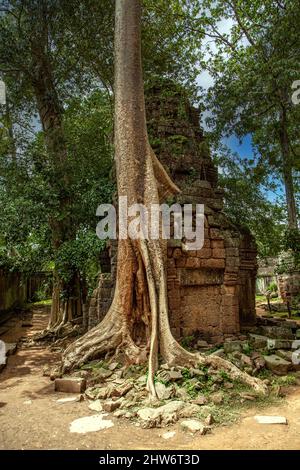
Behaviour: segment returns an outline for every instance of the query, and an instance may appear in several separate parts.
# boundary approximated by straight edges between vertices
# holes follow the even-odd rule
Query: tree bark
[[[59,218],[54,215],[49,217],[49,225],[51,229],[53,251],[57,252],[64,242],[76,238],[71,213],[71,201],[69,192],[70,182],[68,167],[68,158],[63,126],[62,111],[56,89],[51,64],[47,52],[47,43],[48,39],[47,28],[47,21],[43,15],[43,8],[39,13],[40,24],[31,42],[32,65],[31,80],[37,103],[38,110],[44,133],[51,176],[48,182],[56,190],[58,201],[58,208]],[[81,315],[80,279],[78,273],[73,273],[69,281],[64,281],[56,270],[54,269],[52,302],[50,319],[48,328],[53,329],[61,326],[75,317]],[[65,269],[71,269],[67,265]]]
[[[287,127],[287,115],[284,103],[281,108],[280,125],[280,141],[282,157],[282,166],[283,178],[285,189],[286,202],[287,206],[288,220],[288,225],[290,229],[298,229],[297,213],[294,190],[293,174],[292,169],[291,155]]]
[[[106,353],[122,353],[129,363],[143,363],[148,358],[148,377],[147,388],[152,396],[156,396],[154,376],[158,366],[158,351],[166,362],[173,365],[206,364],[226,370],[235,378],[239,378],[261,391],[265,391],[265,386],[258,380],[242,372],[232,364],[218,357],[207,357],[190,353],[181,347],[172,336],[169,324],[165,266],[167,245],[165,240],[129,239],[119,239],[116,284],[112,305],[103,321],[68,347],[63,356],[62,373]],[[174,194],[179,191],[158,161],[149,145],[146,124],[144,94],[141,57],[141,0],[116,0],[115,47],[115,153],[117,176],[118,196],[127,196],[128,206],[141,202],[149,211],[151,205],[160,203],[160,195]]]

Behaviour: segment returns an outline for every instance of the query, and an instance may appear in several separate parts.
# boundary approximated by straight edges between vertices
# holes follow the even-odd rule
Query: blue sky
[[[250,134],[247,134],[241,141],[233,135],[226,139],[224,139],[224,142],[232,151],[237,153],[242,159],[249,159],[254,158],[254,154],[252,144],[252,138]],[[284,190],[282,182],[276,178],[274,179],[273,175],[271,175],[271,180],[277,184],[278,184],[278,189],[277,187],[276,193],[272,191],[267,190],[263,191],[266,196],[271,202],[275,202],[278,197],[284,197]]]

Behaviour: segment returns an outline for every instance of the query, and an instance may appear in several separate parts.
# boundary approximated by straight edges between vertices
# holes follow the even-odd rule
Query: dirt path
[[[69,395],[54,392],[54,386],[47,377],[41,376],[44,364],[54,363],[59,359],[57,355],[44,347],[33,348],[20,348],[14,356],[9,357],[8,365],[0,375],[0,449],[168,449],[300,449],[300,389],[293,388],[287,399],[278,406],[258,410],[254,407],[246,413],[238,424],[216,428],[211,434],[204,436],[192,436],[181,431],[178,424],[165,429],[156,429],[144,430],[131,423],[112,418],[114,426],[109,429],[85,434],[75,434],[69,432],[70,423],[77,418],[96,414],[89,409],[87,402],[60,404],[55,400]],[[33,328],[22,328],[19,321],[12,330],[0,338],[6,341],[14,341],[22,336],[28,337],[47,325],[47,315],[42,311],[36,311],[33,320]],[[256,414],[284,415],[288,420],[288,425],[258,425],[252,417]],[[175,437],[165,440],[160,436],[167,431],[176,431]]]

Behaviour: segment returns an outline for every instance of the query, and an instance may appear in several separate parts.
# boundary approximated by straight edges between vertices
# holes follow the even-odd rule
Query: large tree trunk
[[[62,111],[55,86],[53,74],[47,51],[47,23],[41,10],[39,19],[42,25],[32,41],[31,50],[33,64],[31,78],[37,104],[38,110],[44,133],[48,160],[47,164],[51,175],[48,180],[48,184],[56,190],[58,206],[53,210],[57,211],[48,220],[52,235],[52,244],[55,254],[59,250],[63,243],[75,238],[74,226],[71,214],[71,201],[69,192],[70,182],[68,167],[68,159],[62,119]],[[72,272],[72,268],[66,264],[65,269],[71,273],[69,281],[64,281],[56,270],[54,272],[51,314],[49,325],[50,329],[58,328],[75,317],[82,315],[79,274]]]
[[[149,362],[147,387],[152,396],[156,396],[154,376],[158,366],[158,351],[167,363],[180,365],[205,363],[218,366],[262,391],[266,390],[261,382],[242,372],[230,363],[216,357],[207,357],[192,354],[181,347],[172,336],[169,325],[165,265],[167,247],[164,240],[147,240],[119,239],[116,284],[115,293],[111,308],[102,322],[68,347],[63,356],[62,372],[69,370],[89,360],[110,352],[122,352],[129,363],[143,363],[148,355]],[[141,7],[140,0],[116,0],[115,53],[115,154],[117,174],[118,196],[127,196],[129,206],[135,203],[143,203],[149,211],[151,204],[158,204],[162,196],[173,194],[179,191],[170,179],[150,147],[147,134],[141,59]]]
[[[282,105],[280,124],[280,140],[282,159],[282,168],[287,208],[288,218],[288,225],[290,229],[298,229],[297,217],[297,213],[294,190],[293,174],[292,169],[291,154],[290,150],[288,133],[287,128],[287,117],[285,105]]]

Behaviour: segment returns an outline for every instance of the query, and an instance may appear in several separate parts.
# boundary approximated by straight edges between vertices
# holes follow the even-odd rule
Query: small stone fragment
[[[198,348],[207,348],[209,346],[207,342],[208,341],[202,340],[198,340],[197,345]]]
[[[170,439],[176,435],[176,432],[174,431],[169,431],[171,432],[167,432],[163,434],[162,433],[162,438],[168,440],[166,439]]]
[[[160,400],[166,400],[170,398],[173,394],[173,388],[169,387],[167,387],[163,384],[159,382],[158,381],[155,385],[155,389],[158,397]]]
[[[221,404],[223,401],[224,397],[222,392],[219,392],[211,394],[210,398],[213,403],[216,404]]]
[[[103,411],[103,408],[101,403],[100,400],[96,400],[92,402],[91,402],[88,407],[90,410],[99,412]]]
[[[192,403],[200,406],[207,404],[207,398],[203,395],[198,395],[193,401],[192,399]]]
[[[203,424],[201,421],[194,419],[191,419],[183,421],[179,424],[181,424],[182,429],[192,433],[199,433],[202,435],[204,435],[206,433],[207,429]]]
[[[205,419],[205,425],[210,426],[215,423],[215,420],[212,414],[209,414]]]
[[[249,392],[242,392],[239,394],[242,399],[247,400],[254,401],[256,399],[256,395],[252,394]]]
[[[254,417],[256,421],[260,424],[282,424],[286,425],[287,424],[287,420],[285,417],[281,416],[258,416],[258,415]]]
[[[230,389],[234,388],[234,384],[230,382],[225,382],[223,385],[225,389]]]
[[[107,412],[112,412],[119,408],[121,404],[121,402],[120,401],[106,400],[102,405],[103,410]]]

